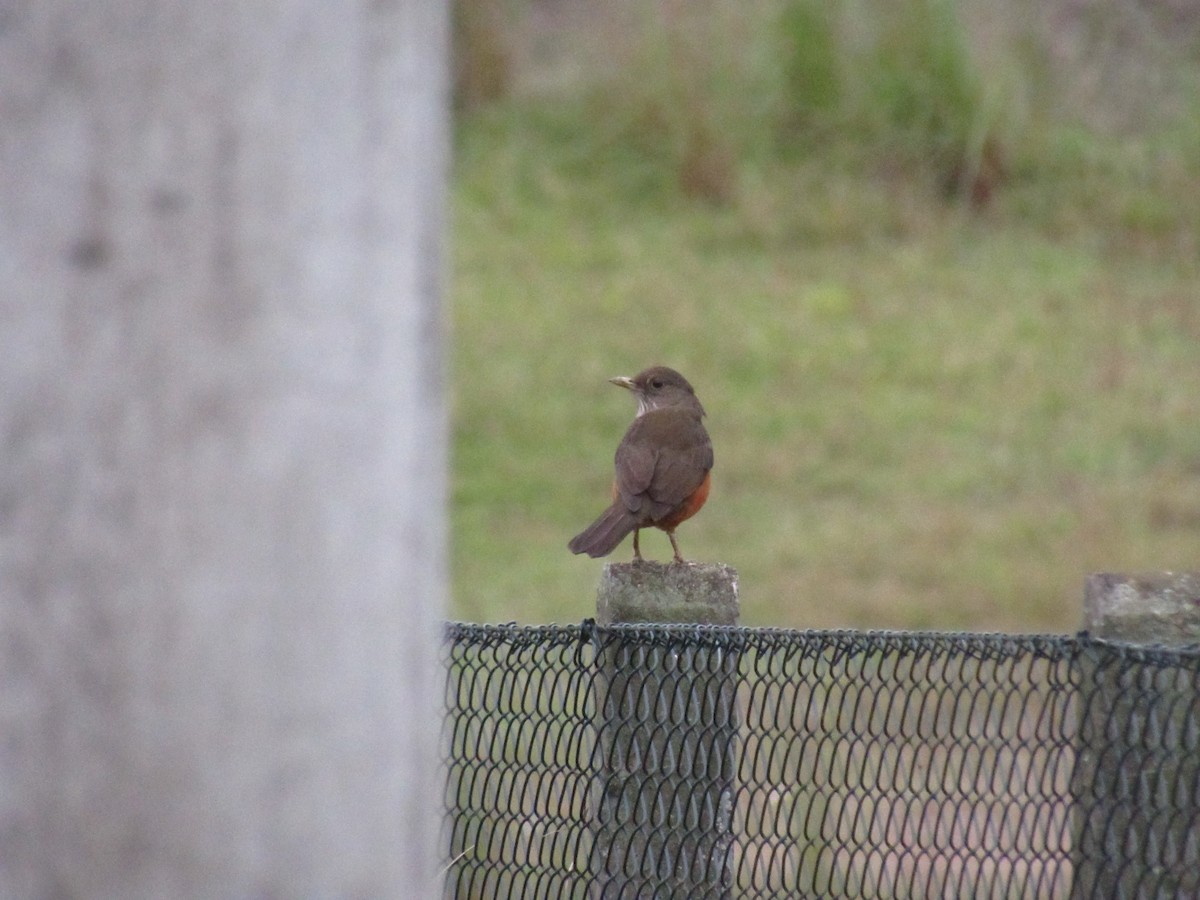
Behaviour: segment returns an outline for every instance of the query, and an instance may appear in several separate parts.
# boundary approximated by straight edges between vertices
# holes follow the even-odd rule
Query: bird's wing
[[[706,473],[712,468],[712,454],[711,445],[704,445],[659,454],[654,476],[647,492],[653,502],[666,506],[673,507],[683,502],[700,486]]]
[[[654,476],[655,470],[656,453],[650,444],[642,439],[643,435],[634,431],[641,419],[637,419],[631,426],[626,437],[619,446],[615,460],[615,480],[618,493],[626,508],[635,513],[640,511],[646,499],[646,493]]]
[[[712,444],[700,420],[692,414],[674,410],[662,410],[646,414],[634,420],[618,450],[616,460],[616,478],[618,491],[626,507],[646,521],[654,521],[670,513],[698,487],[713,464]]]

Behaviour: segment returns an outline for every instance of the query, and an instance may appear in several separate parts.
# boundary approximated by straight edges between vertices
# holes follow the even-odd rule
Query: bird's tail
[[[569,542],[568,547],[575,554],[586,553],[593,558],[603,557],[613,551],[636,526],[637,520],[622,504],[618,503],[610,507],[594,522]]]

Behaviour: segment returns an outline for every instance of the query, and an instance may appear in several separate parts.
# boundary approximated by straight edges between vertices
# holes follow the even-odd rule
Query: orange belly
[[[654,523],[654,526],[668,532],[673,532],[678,525],[695,515],[703,506],[708,498],[711,481],[711,470],[706,473],[702,482],[697,488],[680,506],[675,512]]]

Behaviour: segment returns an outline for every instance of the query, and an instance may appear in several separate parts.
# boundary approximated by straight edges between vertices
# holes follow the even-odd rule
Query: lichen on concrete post
[[[597,595],[597,623],[601,625],[654,623],[720,625],[736,625],[740,611],[736,570],[721,564],[662,564],[643,561],[639,563],[609,563],[604,569]]]
[[[1085,590],[1085,628],[1091,636],[1108,640],[1148,644],[1160,644],[1177,646],[1200,643],[1200,573],[1155,572],[1134,575],[1099,573],[1088,577]]]
[[[1085,594],[1085,628],[1099,643],[1085,643],[1079,662],[1080,715],[1073,793],[1076,802],[1073,898],[1132,896],[1200,896],[1200,843],[1192,831],[1200,801],[1200,714],[1200,678],[1191,655],[1182,655],[1174,665],[1169,652],[1200,644],[1200,573],[1165,572],[1134,575],[1101,573],[1088,577]],[[1108,644],[1145,644],[1148,656],[1142,663]]]
[[[685,637],[666,629],[622,627],[634,625],[736,625],[738,617],[737,573],[726,565],[638,563],[606,565],[599,588],[597,617],[601,630],[601,648],[598,654],[596,776],[594,791],[593,899],[654,897],[669,900],[724,900],[732,893],[733,803],[738,725],[736,706],[740,653],[728,632],[695,631]]]

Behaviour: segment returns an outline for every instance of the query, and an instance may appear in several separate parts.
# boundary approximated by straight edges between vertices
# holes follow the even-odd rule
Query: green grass
[[[709,506],[678,532],[685,555],[738,568],[745,624],[1068,631],[1078,626],[1084,575],[1095,570],[1195,569],[1200,563],[1200,171],[1187,143],[1111,142],[1057,128],[1027,139],[1010,182],[980,214],[946,200],[919,180],[848,162],[832,151],[790,160],[742,159],[733,196],[723,205],[687,198],[679,189],[670,154],[657,155],[595,96],[514,98],[460,121],[453,198],[453,617],[479,621],[570,622],[592,615],[600,562],[571,556],[565,545],[607,502],[613,451],[634,410],[604,379],[659,362],[677,367],[691,379],[707,409],[717,457]],[[646,534],[648,556],[670,558],[666,537]]]

